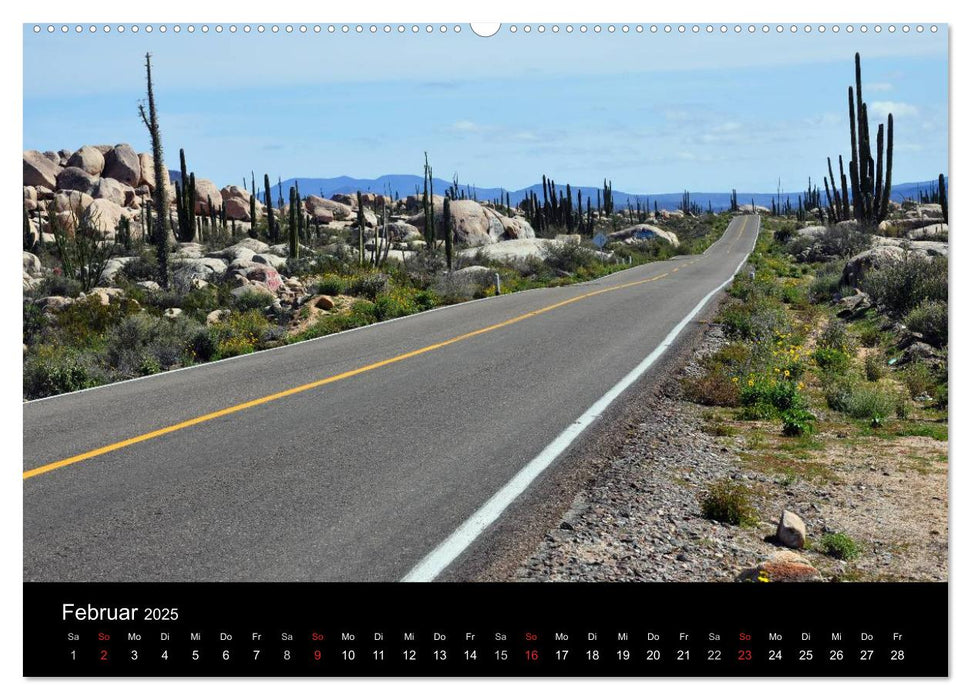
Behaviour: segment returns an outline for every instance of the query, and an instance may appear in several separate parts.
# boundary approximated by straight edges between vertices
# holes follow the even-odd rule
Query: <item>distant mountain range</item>
[[[298,184],[301,195],[316,195],[328,198],[337,193],[371,192],[403,197],[422,191],[423,178],[415,175],[383,175],[377,178],[363,179],[344,176],[329,178],[291,178],[282,182],[283,200],[287,200],[290,186]],[[682,200],[682,192],[666,193],[628,193],[614,189],[613,197],[617,210],[626,208],[628,200],[633,207],[639,201],[642,208],[653,208],[656,200],[659,209],[677,210]],[[504,200],[507,191],[514,207],[531,192],[535,192],[542,201],[543,191],[542,184],[537,183],[528,187],[511,191],[494,187],[480,187],[467,184],[458,185],[471,197],[473,190],[478,201]],[[731,192],[690,192],[691,199],[704,209],[710,204],[716,212],[730,208]],[[938,184],[936,180],[896,184],[891,188],[893,200],[916,199],[921,190],[927,191]],[[752,204],[769,207],[776,193],[737,192],[738,204]],[[580,190],[585,204],[588,195],[595,204],[599,186],[576,186],[571,183],[572,197]],[[435,178],[434,183],[435,194],[442,194],[452,186],[451,182]],[[794,208],[803,191],[782,192],[781,199],[783,204],[788,197]],[[180,179],[179,171],[170,171],[173,182]],[[280,198],[275,186],[271,190],[274,200]],[[557,183],[557,188],[565,191],[566,183]],[[262,199],[262,189],[256,194]],[[825,193],[821,192],[825,202]]]

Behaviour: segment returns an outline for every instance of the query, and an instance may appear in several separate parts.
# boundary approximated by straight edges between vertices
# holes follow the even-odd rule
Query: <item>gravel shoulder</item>
[[[772,540],[783,508],[799,514],[808,528],[808,546],[801,554],[820,572],[820,578],[833,581],[948,580],[947,442],[924,437],[860,437],[824,427],[809,443],[777,437],[778,426],[750,421],[734,421],[729,414],[683,400],[679,379],[698,371],[697,360],[725,343],[719,324],[709,324],[692,354],[655,386],[640,391],[635,419],[612,426],[619,439],[603,444],[599,455],[589,456],[589,478],[532,552],[507,570],[506,581],[732,581],[743,571],[785,550]],[[742,482],[752,495],[759,522],[754,526],[731,526],[703,518],[699,499],[711,483],[726,478]],[[860,545],[860,554],[850,562],[824,554],[818,540],[830,532],[844,532]]]

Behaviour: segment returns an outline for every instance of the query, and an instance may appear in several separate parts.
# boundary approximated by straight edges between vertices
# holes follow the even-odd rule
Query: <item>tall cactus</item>
[[[264,174],[264,202],[267,210],[268,228],[268,232],[267,236],[270,241],[275,241],[276,237],[276,230],[274,210],[268,174]]]
[[[938,184],[939,198],[940,206],[941,204],[943,218],[945,223],[948,223],[948,204],[945,178],[943,174],[939,174]]]
[[[365,263],[365,252],[364,233],[365,221],[362,194],[359,189],[356,194],[357,205],[358,209],[357,214],[358,241],[359,259],[359,264],[362,268]]]
[[[249,200],[250,219],[251,225],[251,229],[255,234],[256,222],[257,218],[256,209],[256,201],[255,194],[251,193]]]
[[[299,242],[298,237],[299,215],[297,209],[299,200],[296,187],[291,186],[289,194],[290,203],[289,206],[289,224],[288,231],[289,257],[294,260],[298,259],[299,255]]]
[[[878,125],[876,137],[876,160],[870,142],[868,108],[863,99],[860,53],[855,53],[855,87],[849,86],[847,91],[850,138],[849,182],[852,193],[852,216],[863,226],[869,228],[875,227],[887,217],[892,183],[893,147],[893,114],[888,114],[885,132],[883,123]],[[827,192],[830,202],[831,217],[838,221],[850,218],[849,213],[850,198],[847,189],[842,160],[840,156],[842,195],[838,194],[830,162],[829,169],[833,194]]]
[[[181,185],[177,181],[176,188],[177,224],[178,228],[176,233],[178,241],[187,242],[194,240],[196,233],[195,219],[196,199],[195,177],[193,173],[188,173],[185,158],[184,149],[180,149],[180,163]]]
[[[434,217],[434,186],[433,181],[432,168],[428,162],[427,152],[425,152],[424,178],[423,185],[422,203],[424,218],[424,229],[426,242],[430,251],[435,249],[436,237]]]
[[[151,233],[155,243],[158,268],[158,283],[164,288],[168,288],[169,282],[168,262],[169,260],[167,219],[165,214],[168,210],[167,196],[164,185],[166,181],[163,162],[163,152],[152,83],[150,53],[146,53],[146,66],[148,115],[143,105],[139,105],[139,113],[150,134],[152,143],[154,176],[156,185],[153,193],[154,207],[157,214]]]
[[[445,250],[447,269],[451,272],[453,265],[453,240],[452,223],[450,213],[450,199],[446,197],[443,203],[442,226],[442,232],[445,244]]]

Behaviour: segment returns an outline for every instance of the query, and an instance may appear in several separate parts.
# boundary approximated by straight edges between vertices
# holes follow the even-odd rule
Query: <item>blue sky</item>
[[[862,52],[864,96],[870,106],[872,133],[890,110],[895,118],[895,182],[929,179],[947,170],[947,28],[935,33],[743,34],[623,34],[508,32],[483,40],[465,29],[461,34],[298,34],[186,33],[36,34],[24,27],[24,149],[76,148],[83,144],[130,142],[139,150],[150,150],[147,133],[136,112],[144,91],[144,52],[151,51],[167,166],[177,167],[179,147],[185,148],[191,170],[222,185],[238,183],[253,170],[276,177],[373,177],[389,173],[420,173],[426,149],[438,177],[514,189],[537,182],[544,172],[561,183],[594,184],[610,177],[617,189],[631,192],[712,191],[774,191],[779,178],[784,189],[801,189],[810,175],[821,183],[827,157],[849,152],[845,89],[853,81],[853,53]]]

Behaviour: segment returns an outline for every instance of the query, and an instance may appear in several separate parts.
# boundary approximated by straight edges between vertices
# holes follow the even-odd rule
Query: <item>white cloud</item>
[[[469,120],[459,120],[451,125],[450,130],[463,133],[480,133],[488,129],[485,127]]]
[[[870,116],[874,117],[878,116],[882,117],[891,112],[895,117],[906,116],[917,116],[919,112],[917,107],[909,103],[888,101],[878,101],[873,103],[868,108]]]

